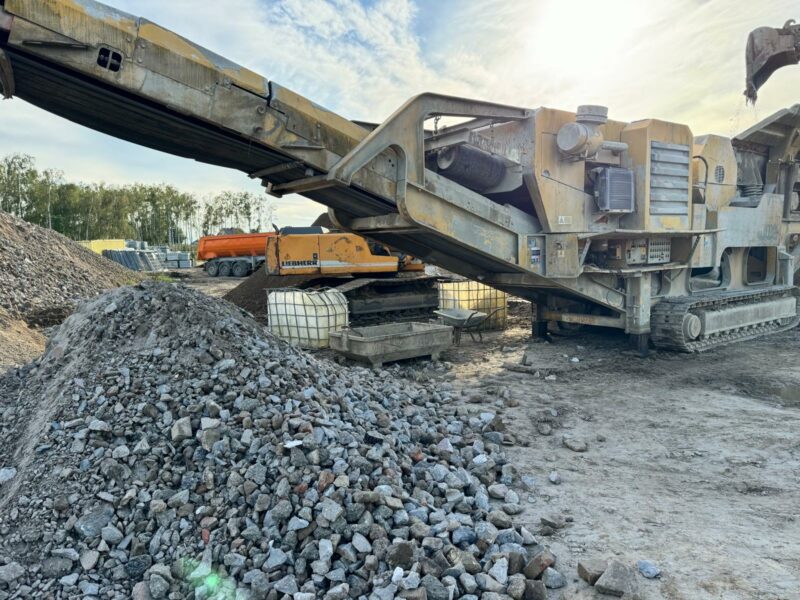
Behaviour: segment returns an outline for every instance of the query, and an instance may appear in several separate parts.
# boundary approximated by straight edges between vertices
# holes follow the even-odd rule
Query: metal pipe
[[[629,147],[627,143],[623,142],[609,141],[604,141],[601,147],[604,149],[609,151],[616,155],[623,154],[621,153],[627,152]]]
[[[793,161],[785,165],[786,174],[785,177],[783,218],[788,220],[791,216],[793,202],[795,193],[794,188],[798,180],[798,163]]]

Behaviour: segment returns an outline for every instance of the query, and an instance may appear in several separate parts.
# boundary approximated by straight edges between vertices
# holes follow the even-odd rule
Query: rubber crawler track
[[[720,294],[705,294],[688,297],[666,298],[653,308],[651,315],[651,338],[656,347],[660,349],[692,353],[701,352],[731,343],[748,340],[788,330],[800,324],[800,289],[790,286],[779,286],[756,292],[732,292]],[[744,304],[751,304],[784,297],[795,297],[798,302],[798,317],[789,320],[769,321],[760,324],[730,329],[693,340],[686,340],[683,331],[683,322],[686,315],[699,309],[712,310]]]

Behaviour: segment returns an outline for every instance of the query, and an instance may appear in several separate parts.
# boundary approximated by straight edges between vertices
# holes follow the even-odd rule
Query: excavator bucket
[[[800,61],[800,25],[796,25],[794,20],[790,20],[781,28],[762,27],[755,30],[749,35],[746,51],[746,72],[747,76],[745,95],[750,103],[756,103],[758,91],[775,71],[785,66],[796,64]]]

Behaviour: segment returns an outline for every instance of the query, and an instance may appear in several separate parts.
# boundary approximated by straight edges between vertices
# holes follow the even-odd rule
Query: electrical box
[[[636,239],[634,240],[610,240],[608,247],[608,265],[614,267],[625,267],[631,265],[641,265],[647,263],[648,252],[646,239]]]
[[[621,267],[650,264],[665,264],[671,261],[671,242],[669,238],[656,238],[650,239],[642,238],[630,240],[610,240],[608,243],[607,264],[613,267]]]
[[[668,238],[653,238],[648,240],[648,251],[647,264],[665,264],[671,262],[671,240]]]
[[[530,269],[534,272],[541,275],[545,275],[546,244],[546,240],[545,236],[528,236],[528,256],[530,263]]]
[[[630,169],[607,167],[598,170],[595,181],[594,195],[597,206],[600,212],[615,213],[632,213],[635,208],[635,197],[634,172]]]

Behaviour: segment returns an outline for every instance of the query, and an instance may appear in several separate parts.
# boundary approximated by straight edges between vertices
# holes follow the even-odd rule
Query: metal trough
[[[437,361],[441,353],[453,344],[453,328],[445,325],[407,322],[359,328],[348,329],[330,334],[330,345],[332,349],[352,359],[368,362],[377,367],[388,362],[424,356],[430,356]]]

